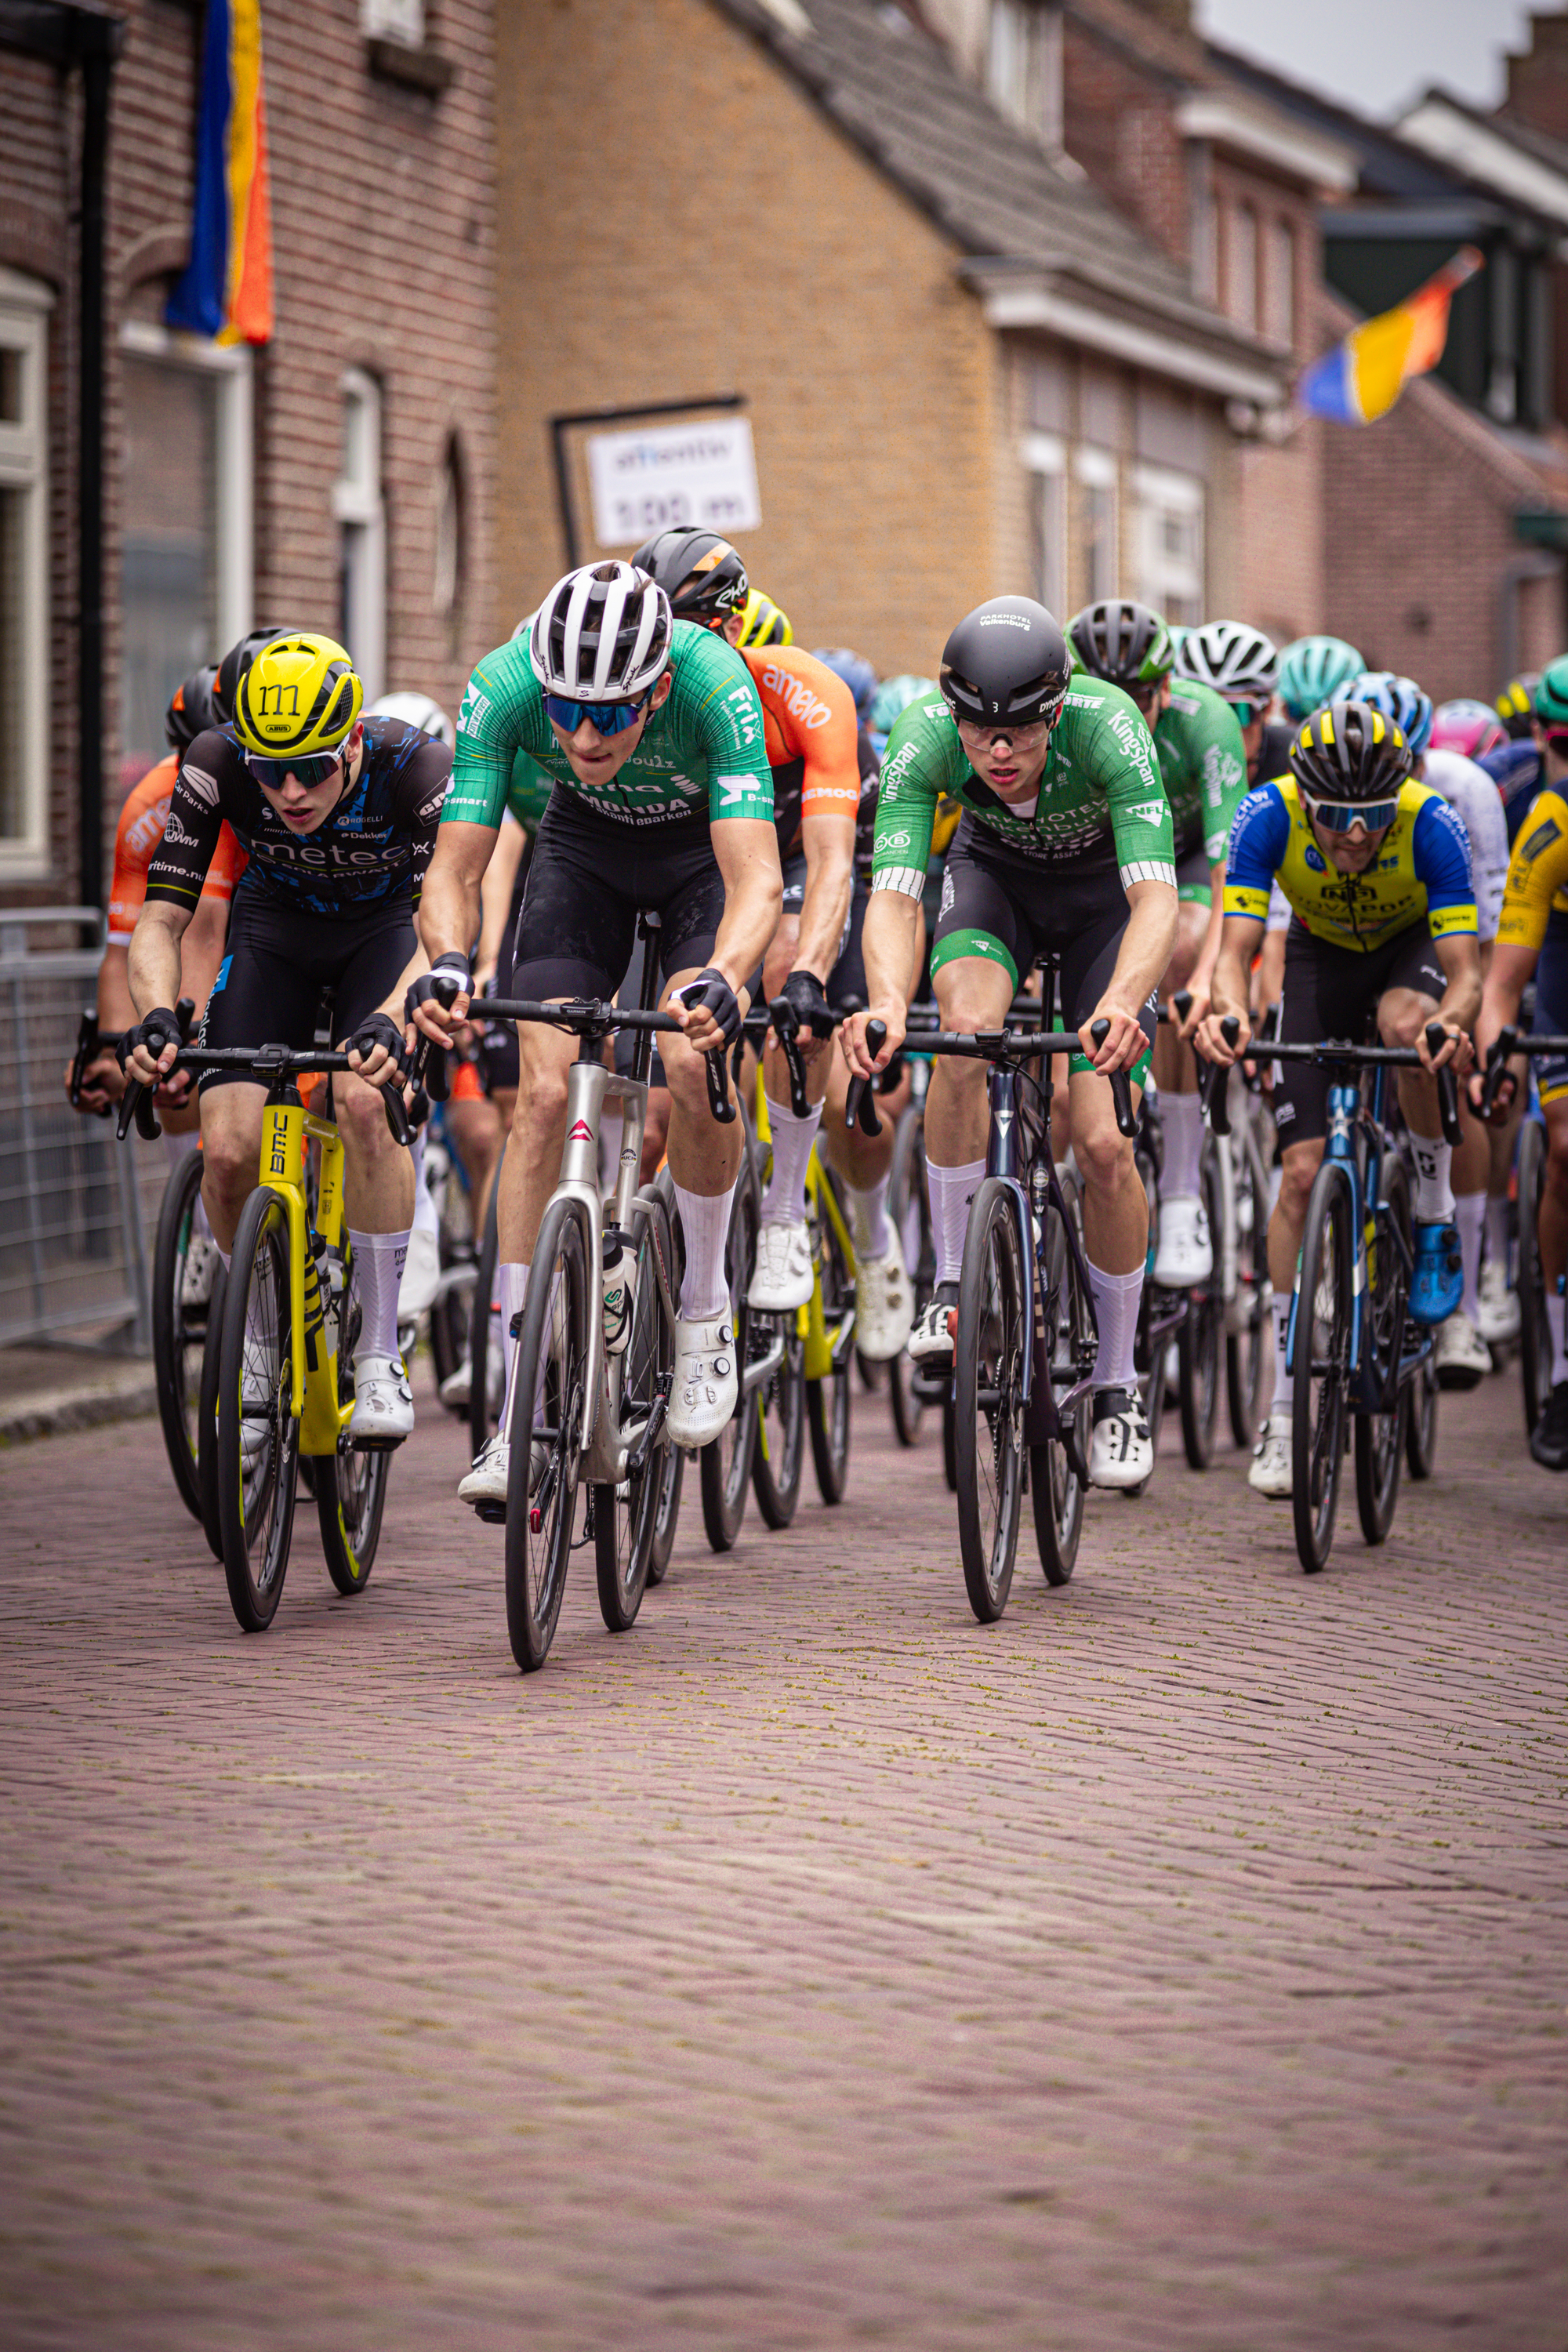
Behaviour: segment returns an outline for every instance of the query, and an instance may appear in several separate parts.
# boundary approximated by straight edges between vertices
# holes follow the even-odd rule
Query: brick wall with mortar
[[[500,551],[500,627],[508,630],[564,566],[547,421],[552,413],[733,390],[746,394],[756,449],[763,525],[740,541],[753,576],[791,614],[798,643],[853,643],[884,672],[931,670],[955,616],[1011,582],[999,532],[999,419],[1005,415],[1001,348],[953,273],[958,250],[823,114],[777,62],[706,0],[649,0],[630,13],[596,0],[542,7],[504,0],[497,15],[498,84],[504,120],[511,90],[529,96],[499,161],[498,508],[508,519]],[[605,169],[595,125],[618,113],[637,127],[624,169]],[[572,436],[576,507],[584,555],[595,551],[580,432]]]
[[[255,356],[255,614],[335,627],[340,551],[331,495],[341,467],[342,368],[357,362],[379,376],[384,400],[382,474],[387,509],[387,682],[430,692],[455,710],[469,661],[493,633],[493,79],[487,0],[436,0],[426,12],[428,43],[455,66],[452,86],[437,100],[369,75],[356,1],[267,0],[264,37],[278,319],[274,342]],[[5,54],[0,84],[0,263],[44,277],[59,289],[50,330],[51,629],[50,877],[5,893],[16,902],[68,898],[76,889],[75,606],[76,236],[68,218],[77,181],[80,108],[75,81],[36,61]],[[201,11],[172,0],[131,0],[111,97],[108,198],[104,554],[106,593],[105,853],[118,814],[120,327],[128,315],[156,319],[165,286],[187,251]],[[437,499],[447,447],[456,436],[467,489],[459,597],[450,614],[435,608]]]

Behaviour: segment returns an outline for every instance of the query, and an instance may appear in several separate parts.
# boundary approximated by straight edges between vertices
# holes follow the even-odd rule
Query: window
[[[1293,346],[1295,337],[1295,289],[1296,242],[1293,226],[1289,220],[1278,217],[1270,223],[1267,243],[1265,329],[1271,340],[1284,347]]]
[[[423,0],[361,0],[362,30],[366,38],[389,38],[413,48],[422,47],[425,38],[425,11]]]
[[[1041,0],[992,0],[986,66],[987,91],[1000,110],[1057,153],[1063,136],[1062,67],[1062,22],[1060,6],[1041,5]]]
[[[1238,204],[1231,209],[1228,224],[1226,308],[1232,319],[1244,329],[1255,329],[1257,321],[1258,228],[1256,213],[1249,204]]]
[[[0,268],[0,881],[40,877],[47,871],[47,795],[49,623],[47,500],[47,318],[53,296],[44,284]]]
[[[1094,602],[1118,593],[1117,506],[1117,470],[1115,457],[1108,451],[1084,446],[1076,454],[1075,471],[1078,481],[1082,602]]]
[[[1204,618],[1204,482],[1193,476],[1142,466],[1134,474],[1133,487],[1137,506],[1136,546],[1139,596],[1173,622],[1194,625]]]
[[[1065,615],[1067,601],[1066,471],[1064,445],[1056,436],[1035,431],[1024,436],[1020,453],[1026,473],[1030,593],[1059,619]]]
[[[199,665],[216,659],[250,624],[252,548],[251,362],[248,348],[202,343],[146,320],[130,320],[121,326],[121,619],[120,777],[125,792],[164,753],[163,714],[175,687]]]
[[[380,387],[366,372],[351,367],[341,379],[343,396],[342,471],[332,493],[333,511],[340,527],[340,633],[362,679],[366,703],[378,699],[384,690],[385,615],[385,523],[382,488],[382,405]]]

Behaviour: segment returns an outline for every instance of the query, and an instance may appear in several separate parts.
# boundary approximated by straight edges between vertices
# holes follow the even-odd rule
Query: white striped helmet
[[[1271,640],[1255,626],[1220,619],[1188,632],[1175,654],[1174,665],[1176,676],[1207,686],[1227,700],[1266,705],[1276,688],[1279,656]]]
[[[614,560],[569,572],[548,593],[535,614],[530,638],[530,656],[534,674],[545,694],[586,703],[639,699],[662,674],[670,658],[674,620],[668,593],[647,574],[625,561]]]

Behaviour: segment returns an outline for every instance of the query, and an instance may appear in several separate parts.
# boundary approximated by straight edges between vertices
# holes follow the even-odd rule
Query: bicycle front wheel
[[[1547,1286],[1540,1253],[1538,1222],[1547,1151],[1546,1131],[1540,1119],[1527,1118],[1520,1133],[1517,1184],[1518,1252],[1517,1286],[1521,1313],[1521,1358],[1523,1402],[1527,1434],[1532,1433],[1551,1395],[1552,1340],[1546,1312]]]
[[[796,1512],[803,1479],[805,1449],[806,1387],[804,1372],[805,1341],[795,1329],[795,1315],[776,1318],[753,1318],[752,1346],[773,1347],[784,1326],[784,1358],[756,1394],[754,1407],[758,1423],[752,1466],[753,1488],[763,1522],[773,1530],[789,1527]]]
[[[1148,1208],[1149,1232],[1145,1275],[1141,1297],[1134,1360],[1139,1389],[1142,1396],[1153,1461],[1156,1467],[1166,1402],[1166,1362],[1172,1332],[1156,1333],[1153,1328],[1154,1289],[1152,1274],[1157,1251],[1160,1207],[1158,1173],[1152,1152],[1143,1143],[1135,1148],[1135,1165],[1144,1188]],[[1121,1491],[1131,1499],[1148,1492],[1154,1469],[1137,1486]]]
[[[896,1134],[886,1213],[900,1239],[913,1293],[915,1321],[919,1320],[935,1285],[935,1256],[925,1170],[924,1115],[922,1107],[910,1103],[900,1115]],[[912,1386],[913,1364],[903,1349],[889,1363],[889,1399],[896,1436],[902,1446],[912,1447],[919,1438],[926,1407]]]
[[[635,1622],[646,1588],[662,1487],[665,1455],[674,1450],[666,1435],[651,1449],[638,1468],[618,1484],[599,1483],[593,1488],[597,1587],[601,1615],[610,1632],[625,1632]],[[661,1392],[667,1396],[674,1364],[673,1335],[665,1317],[655,1270],[656,1259],[668,1270],[671,1255],[668,1223],[662,1202],[651,1202],[637,1247],[630,1332],[622,1359],[619,1402],[620,1434],[629,1441],[645,1427]]]
[[[499,1369],[494,1362],[495,1336],[490,1310],[499,1255],[498,1208],[501,1162],[498,1162],[492,1183],[472,1291],[469,1327],[470,1384],[468,1412],[469,1435],[475,1459],[498,1426],[500,1406]]]
[[[699,1453],[700,1493],[704,1523],[710,1548],[717,1553],[732,1549],[743,1519],[758,1423],[756,1412],[742,1388],[734,1414],[719,1436]],[[742,1370],[751,1357],[752,1320],[747,1299],[755,1265],[758,1225],[758,1197],[743,1169],[733,1202],[726,1253],[726,1273],[732,1306],[735,1361]]]
[[[1190,1290],[1187,1313],[1178,1330],[1178,1388],[1184,1444],[1189,1467],[1206,1470],[1213,1458],[1220,1394],[1225,1313],[1218,1254],[1223,1219],[1221,1190],[1212,1141],[1205,1152],[1200,1179],[1208,1227],[1215,1247],[1215,1262],[1208,1278]]]
[[[1234,1153],[1237,1232],[1237,1294],[1230,1306],[1226,1345],[1226,1397],[1231,1434],[1237,1448],[1250,1449],[1265,1414],[1265,1387],[1272,1373],[1267,1233],[1268,1222],[1267,1179],[1258,1152],[1240,1137]]]
[[[186,1307],[184,1293],[204,1163],[199,1150],[185,1151],[173,1169],[164,1189],[154,1250],[152,1286],[152,1333],[156,1396],[166,1452],[179,1496],[193,1517],[202,1518],[198,1466],[200,1374],[212,1297]],[[211,1244],[206,1243],[215,1281],[220,1264]]]
[[[806,1381],[806,1407],[816,1478],[823,1503],[832,1507],[842,1500],[847,1486],[851,1429],[850,1348],[838,1344],[831,1370],[819,1379]],[[820,1207],[816,1213],[815,1234],[823,1318],[828,1341],[835,1342],[852,1304],[853,1274],[831,1216]],[[825,1169],[821,1179],[825,1189],[831,1181]]]
[[[207,1544],[215,1559],[223,1559],[223,1545],[218,1516],[217,1486],[217,1416],[223,1309],[227,1278],[220,1260],[208,1308],[207,1328],[203,1353],[198,1405],[197,1474],[199,1516]]]
[[[1047,1582],[1055,1588],[1065,1585],[1072,1576],[1083,1520],[1087,1489],[1063,1440],[1052,1440],[1030,1449],[1030,1490],[1038,1550]],[[1095,1347],[1092,1304],[1060,1218],[1048,1208],[1046,1237],[1047,1334],[1050,1350],[1053,1387],[1064,1392],[1075,1385],[1086,1360],[1091,1363]],[[1079,1463],[1087,1463],[1090,1436],[1090,1400],[1087,1391],[1072,1414]],[[1076,1181],[1066,1173],[1059,1180],[1068,1213],[1081,1241],[1081,1207]]]
[[[1314,1573],[1324,1568],[1331,1549],[1344,1454],[1352,1337],[1354,1255],[1352,1191],[1342,1167],[1327,1161],[1321,1168],[1310,1198],[1303,1237],[1294,1335],[1293,1511],[1297,1548],[1304,1570]]]
[[[515,1661],[524,1673],[542,1667],[553,1638],[564,1591],[572,1542],[586,1412],[587,1291],[585,1263],[577,1217],[568,1201],[556,1201],[547,1209],[536,1244],[522,1312],[511,1398],[505,1581],[509,1633]]]
[[[1363,1332],[1373,1341],[1375,1364],[1380,1370],[1396,1369],[1395,1351],[1403,1353],[1407,1279],[1399,1243],[1413,1255],[1414,1242],[1408,1181],[1404,1165],[1390,1152],[1384,1155],[1384,1200],[1378,1209],[1374,1228],[1374,1255],[1363,1303]],[[1411,1389],[1401,1387],[1393,1411],[1380,1413],[1357,1412],[1354,1424],[1354,1452],[1358,1510],[1365,1540],[1373,1546],[1385,1540],[1394,1521],[1404,1452]]]
[[[219,1356],[216,1443],[217,1514],[226,1578],[236,1618],[245,1631],[265,1631],[275,1614],[286,1574],[295,1500],[299,1425],[289,1408],[292,1373],[289,1219],[283,1202],[267,1187],[257,1188],[241,1215],[225,1292]]]
[[[965,1584],[974,1615],[984,1623],[996,1621],[1006,1606],[1016,1555],[1022,1491],[1024,1349],[1026,1343],[1024,1276],[1015,1199],[1004,1181],[993,1177],[983,1182],[973,1200],[963,1256],[955,1358],[954,1420],[960,1542]]]

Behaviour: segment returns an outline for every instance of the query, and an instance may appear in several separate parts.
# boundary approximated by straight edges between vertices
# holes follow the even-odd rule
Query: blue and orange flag
[[[1363,322],[1300,375],[1296,391],[1297,403],[1310,412],[1346,424],[1363,424],[1380,419],[1394,406],[1406,382],[1436,367],[1445,350],[1452,294],[1483,266],[1484,257],[1475,247],[1463,247],[1446,266],[1394,309]]]
[[[197,129],[190,262],[171,295],[165,315],[168,325],[227,342],[264,343],[271,338],[274,321],[270,214],[262,71],[260,0],[208,0]]]

